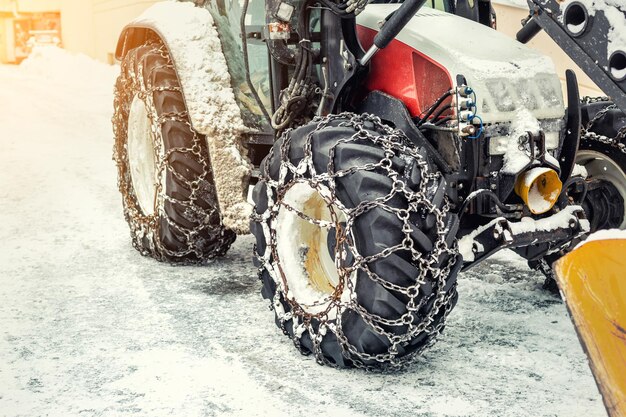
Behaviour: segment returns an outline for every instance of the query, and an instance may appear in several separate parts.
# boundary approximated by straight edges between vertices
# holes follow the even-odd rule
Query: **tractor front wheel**
[[[626,115],[610,102],[605,100],[606,104],[585,123],[576,159],[576,164],[585,169],[578,169],[578,175],[585,175],[587,182],[587,191],[584,199],[580,202],[590,223],[590,232],[609,229],[626,229]],[[547,277],[543,288],[558,294],[558,288],[552,270],[553,263],[559,259],[558,255],[548,256],[541,261],[531,263],[531,267],[538,269]]]
[[[582,139],[581,145],[577,155],[577,163],[585,169],[590,186],[582,205],[589,220],[591,232],[609,229],[626,229],[626,161],[625,146],[619,147],[617,142],[603,141],[604,138],[587,133]]]
[[[577,164],[585,168],[590,187],[582,204],[590,223],[592,233],[598,230],[617,228],[626,230],[626,115],[609,101],[599,101],[604,104],[585,124],[577,157]],[[599,99],[592,99],[594,103]]]
[[[400,366],[433,342],[444,326],[446,317],[457,301],[456,279],[461,263],[455,237],[459,219],[447,210],[444,178],[432,168],[427,159],[403,134],[384,125],[376,117],[346,113],[315,120],[307,125],[285,133],[261,165],[262,177],[253,192],[255,207],[251,228],[256,238],[255,252],[263,285],[262,295],[270,300],[277,324],[303,354],[313,354],[319,363],[339,367],[387,368]]]

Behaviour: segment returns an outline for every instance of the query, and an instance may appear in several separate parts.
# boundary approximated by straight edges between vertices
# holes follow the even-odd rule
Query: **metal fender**
[[[556,278],[583,346],[589,358],[591,367],[610,417],[626,416],[626,256],[626,239],[607,238],[606,240],[596,240],[587,242],[558,261],[554,267]]]
[[[206,137],[222,220],[225,226],[241,234],[249,232],[249,217],[253,208],[246,200],[248,179],[251,171],[251,165],[241,144],[243,136],[248,130],[244,124],[231,82],[231,77],[211,12],[190,2],[158,2],[124,28],[117,45],[116,56],[120,61],[129,50],[141,45],[151,36],[158,36],[168,48],[178,76],[192,127]]]

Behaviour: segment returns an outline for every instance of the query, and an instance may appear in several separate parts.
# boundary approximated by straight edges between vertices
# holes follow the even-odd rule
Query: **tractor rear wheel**
[[[262,176],[253,193],[255,207],[251,228],[256,238],[255,253],[263,286],[261,295],[270,300],[277,324],[303,354],[313,354],[319,363],[339,367],[394,368],[400,366],[433,342],[443,329],[446,317],[457,301],[456,278],[462,263],[455,238],[459,219],[448,211],[445,195],[445,179],[429,165],[426,157],[400,132],[387,127],[371,116],[344,113],[323,118],[286,133],[278,140],[261,166]]]
[[[222,225],[205,137],[197,133],[191,125],[175,68],[165,45],[155,39],[128,52],[122,62],[120,75],[116,83],[113,122],[115,138],[114,156],[118,169],[118,186],[121,193],[125,218],[130,227],[133,246],[141,253],[161,261],[190,264],[202,262],[214,257],[224,255],[237,236]]]

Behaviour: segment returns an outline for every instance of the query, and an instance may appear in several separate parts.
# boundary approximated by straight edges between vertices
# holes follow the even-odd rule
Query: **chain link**
[[[313,119],[317,126],[307,134],[304,145],[304,157],[296,166],[288,159],[291,142],[290,130],[283,133],[278,156],[273,148],[268,158],[280,157],[281,168],[277,179],[273,179],[266,164],[261,180],[267,184],[268,208],[263,214],[253,214],[253,220],[262,224],[268,251],[257,258],[261,264],[260,273],[267,270],[277,287],[272,304],[282,329],[287,335],[286,322],[293,320],[293,343],[304,353],[309,353],[301,346],[301,337],[307,331],[313,343],[313,353],[319,363],[334,365],[324,357],[320,345],[325,335],[330,332],[335,335],[345,357],[349,358],[355,366],[369,369],[396,368],[403,366],[426,347],[430,346],[443,327],[456,293],[456,286],[446,292],[448,278],[459,254],[456,244],[450,246],[445,242],[449,232],[445,219],[450,207],[447,202],[440,209],[427,198],[429,187],[441,180],[441,173],[431,172],[425,159],[402,132],[386,126],[375,116],[344,113]],[[288,298],[288,283],[276,249],[277,244],[278,214],[283,209],[293,211],[303,219],[320,227],[336,229],[335,263],[338,267],[340,280],[333,294],[314,304],[326,306],[320,313],[311,314],[307,305],[300,305],[297,300]],[[374,255],[366,256],[360,252],[353,230],[359,217],[374,209],[381,209],[394,214],[402,224],[403,241]],[[392,187],[387,195],[363,201],[352,208],[346,207],[337,197],[337,180],[358,171],[373,171],[385,173],[392,181]],[[357,274],[360,279],[367,278],[387,289],[401,294],[407,299],[406,312],[396,319],[385,318],[367,311],[358,301],[355,287]],[[349,341],[343,330],[343,314],[348,311],[356,313],[378,334],[386,337],[390,342],[387,352],[374,354],[361,351]],[[284,197],[289,188],[296,182],[304,182],[319,192],[332,215],[332,222],[313,219],[285,202]],[[376,274],[370,267],[371,263],[389,256],[399,251],[410,251],[413,264],[419,272],[412,285],[407,287],[395,284]],[[317,172],[313,162],[312,139],[315,133],[332,125],[353,128],[355,132],[351,137],[341,139],[330,149],[328,166],[326,172]],[[384,157],[378,163],[365,163],[344,169],[335,168],[335,154],[337,147],[352,142],[374,144],[384,151]],[[422,216],[433,215],[435,220],[434,249],[428,253],[418,249],[410,234],[418,227],[410,219],[415,214]],[[406,182],[405,176],[394,168],[394,158],[402,158],[408,166],[415,163],[419,168],[420,180],[414,191]],[[423,333],[430,334],[429,343],[411,354],[402,354],[410,342]],[[402,195],[408,203],[406,208],[393,207],[389,203],[391,199]],[[421,289],[426,282],[433,284],[432,294],[427,297]],[[419,313],[430,303],[428,313]]]
[[[610,101],[610,98],[606,96],[583,96],[580,100],[582,104],[591,104],[599,102],[606,102]]]
[[[130,227],[133,246],[141,253],[162,260],[190,263],[202,262],[209,258],[223,254],[234,240],[234,233],[224,233],[220,218],[207,148],[204,137],[198,134],[191,125],[187,111],[159,113],[154,101],[155,93],[170,91],[182,95],[181,89],[177,82],[162,81],[157,74],[163,71],[175,72],[175,68],[165,45],[156,41],[151,41],[142,48],[153,48],[149,53],[159,55],[161,63],[145,68],[143,55],[131,53],[123,62],[114,97],[113,131],[116,139],[113,156],[118,168],[118,186],[123,198],[124,215]],[[144,102],[150,119],[155,167],[154,183],[156,188],[155,211],[150,215],[144,214],[138,202],[132,182],[128,150],[128,122],[130,106],[136,96]],[[163,137],[163,126],[170,122],[183,123],[191,140],[184,146],[173,146],[166,149]],[[190,158],[201,167],[200,173],[184,174],[173,166],[173,160],[183,155]],[[180,243],[174,250],[171,244],[166,247],[159,236],[160,222],[165,222]],[[166,175],[169,171],[174,180],[188,190],[188,195],[168,193],[166,189]],[[173,220],[165,209],[169,206],[185,220],[185,225]]]
[[[616,136],[612,138],[596,133],[591,130],[597,123],[603,119],[608,112],[618,108],[615,104],[610,104],[598,112],[587,124],[581,128],[582,137],[587,140],[593,140],[610,146],[617,149],[622,153],[626,154],[626,144],[624,143],[626,138],[626,126],[621,128],[618,132]],[[611,100],[607,97],[599,97],[595,98],[589,97],[584,97],[581,101],[585,104],[600,102],[607,102]]]

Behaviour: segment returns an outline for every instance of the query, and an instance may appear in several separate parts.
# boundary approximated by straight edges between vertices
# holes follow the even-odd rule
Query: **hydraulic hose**
[[[406,0],[392,15],[383,26],[381,30],[377,34],[374,39],[374,45],[379,49],[384,49],[391,42],[413,17],[421,7],[425,4],[426,0]]]

